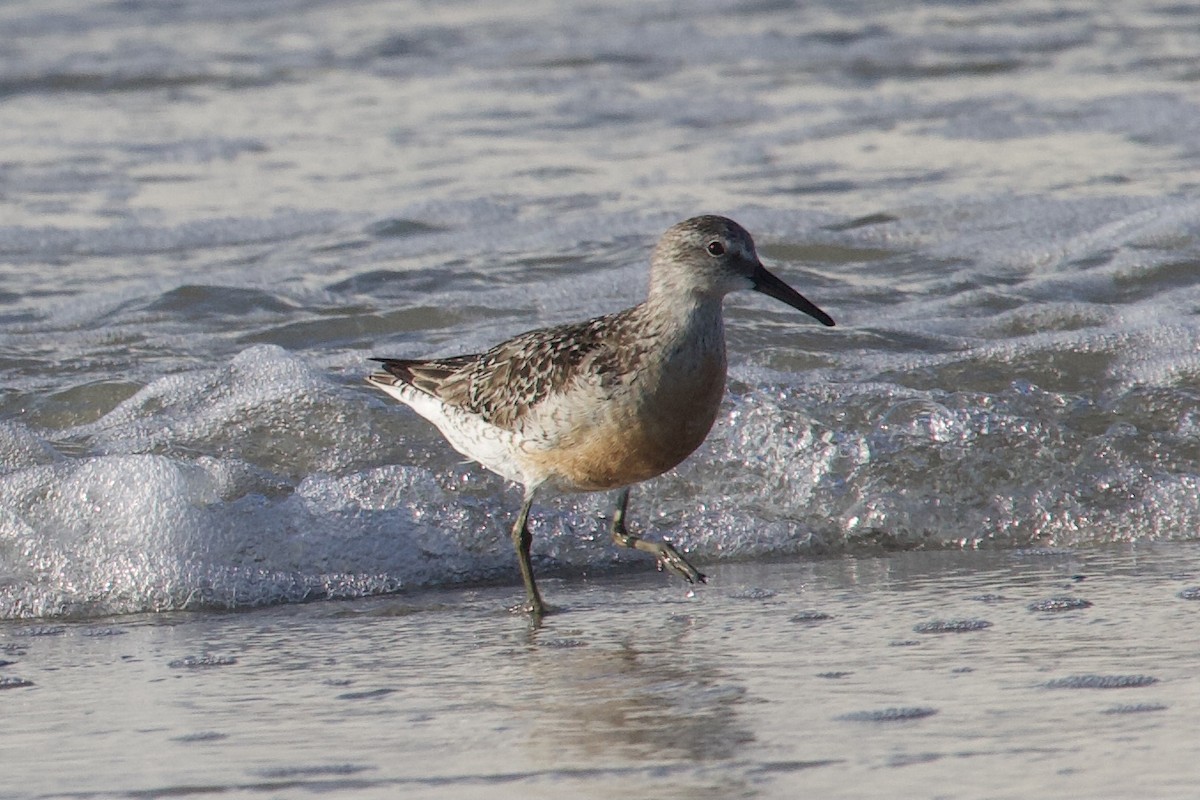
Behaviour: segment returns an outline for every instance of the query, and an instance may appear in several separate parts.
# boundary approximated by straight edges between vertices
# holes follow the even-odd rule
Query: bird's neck
[[[648,311],[661,318],[674,320],[680,323],[689,322],[698,319],[720,318],[722,312],[723,294],[707,293],[674,287],[665,288],[652,284],[646,300],[643,304]]]
[[[695,293],[675,294],[665,297],[652,292],[640,310],[652,320],[651,326],[665,346],[682,345],[699,352],[719,352],[723,358],[725,344],[722,305],[722,297]]]

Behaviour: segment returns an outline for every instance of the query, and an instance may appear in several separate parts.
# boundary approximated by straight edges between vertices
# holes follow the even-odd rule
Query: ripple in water
[[[323,777],[324,776],[348,776],[371,770],[371,767],[347,763],[341,764],[268,768],[259,770],[258,774],[265,778],[276,780]]]
[[[769,589],[754,587],[735,592],[730,595],[731,599],[744,600],[750,600],[763,601],[775,597],[776,592]]]
[[[836,718],[843,721],[866,722],[895,722],[916,720],[932,716],[938,713],[937,709],[926,707],[894,707],[890,708],[847,713]]]
[[[232,665],[237,663],[237,658],[230,656],[221,656],[210,654],[204,654],[196,656],[189,656],[169,662],[168,667],[182,669],[203,669],[215,667]]]
[[[1144,704],[1135,704],[1119,705],[1103,710],[1101,713],[1112,715],[1121,714],[1133,714],[1153,712],[1165,710],[1169,707],[1161,704],[1146,703]]]
[[[173,741],[185,743],[220,741],[228,738],[227,734],[211,731],[203,731],[194,733],[182,735],[177,737],[173,737]]]
[[[82,631],[83,635],[89,637],[111,637],[124,635],[128,632],[119,628],[106,627],[108,628],[89,628]]]
[[[1045,684],[1045,688],[1060,689],[1102,689],[1137,688],[1152,685],[1159,681],[1156,677],[1144,675],[1107,675],[1087,674],[1085,675],[1075,675],[1049,681]]]
[[[1029,604],[1028,609],[1032,612],[1044,612],[1055,613],[1083,609],[1093,606],[1092,602],[1081,598],[1064,596],[1044,599]]]
[[[14,635],[28,637],[44,637],[59,636],[65,634],[66,630],[65,626],[31,626],[18,629],[13,632]]]
[[[386,696],[393,693],[398,690],[391,688],[379,688],[377,689],[367,690],[343,693],[336,696],[336,699],[343,700],[370,700]]]
[[[575,638],[552,638],[550,639],[541,640],[537,643],[542,647],[562,649],[568,649],[584,647],[588,646],[588,642],[584,640]]]
[[[917,624],[913,627],[914,632],[927,634],[960,633],[982,630],[992,626],[992,622],[981,619],[964,619],[962,620],[934,620]]]

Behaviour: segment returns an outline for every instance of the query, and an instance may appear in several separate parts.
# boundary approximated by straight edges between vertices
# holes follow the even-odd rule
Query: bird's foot
[[[628,532],[624,524],[623,515],[615,516],[611,531],[612,539],[616,545],[649,553],[655,557],[657,568],[677,575],[691,584],[707,582],[707,577],[688,562],[668,541],[649,541]]]
[[[543,616],[548,613],[548,607],[539,599],[536,601],[527,600],[526,602],[509,607],[509,612],[515,614],[527,615],[536,623],[540,622]]]
[[[660,571],[668,571],[679,576],[691,584],[707,582],[707,577],[687,561],[669,542],[645,543],[646,544],[657,544],[654,549],[657,561],[657,566]]]

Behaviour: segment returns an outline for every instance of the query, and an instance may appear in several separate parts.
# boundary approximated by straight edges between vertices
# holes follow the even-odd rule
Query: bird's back
[[[390,376],[444,403],[478,416],[482,420],[505,430],[518,430],[526,423],[531,412],[548,397],[581,380],[611,376],[617,371],[617,358],[624,345],[621,335],[635,309],[631,309],[581,322],[527,331],[503,342],[483,353],[428,360],[378,359],[387,373],[371,375],[372,380]]]

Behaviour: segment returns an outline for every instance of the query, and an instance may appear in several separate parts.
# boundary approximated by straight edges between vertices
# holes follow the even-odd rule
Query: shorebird
[[[704,441],[717,415],[724,390],[727,366],[722,305],[726,293],[752,288],[832,326],[833,318],[762,266],[750,234],[733,220],[718,216],[699,216],[676,224],[665,232],[653,250],[647,299],[632,308],[582,322],[532,330],[508,340],[483,353],[428,360],[377,358],[383,369],[368,376],[368,382],[407,405],[436,426],[455,450],[524,488],[523,501],[511,532],[527,597],[524,609],[538,618],[547,610],[535,581],[530,556],[529,515],[534,496],[544,486],[567,492],[618,490],[610,531],[614,543],[653,554],[660,566],[695,584],[707,579],[667,541],[649,541],[627,531],[625,520],[631,485],[659,475],[679,464]]]

